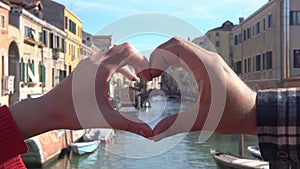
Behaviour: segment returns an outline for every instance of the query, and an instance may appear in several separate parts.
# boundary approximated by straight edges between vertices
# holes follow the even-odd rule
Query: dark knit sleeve
[[[23,154],[27,152],[27,147],[21,134],[16,124],[8,107],[7,106],[4,106],[0,107],[0,168],[6,165],[7,166],[12,166],[16,165],[21,167],[18,168],[23,168],[20,166],[24,166],[19,155]]]

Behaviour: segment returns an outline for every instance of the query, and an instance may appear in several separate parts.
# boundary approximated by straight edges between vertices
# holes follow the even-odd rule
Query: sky
[[[175,35],[193,39],[205,33],[209,30],[221,26],[227,19],[237,25],[239,21],[239,17],[244,17],[246,18],[269,1],[267,0],[218,0],[216,1],[210,0],[141,0],[84,0],[53,0],[64,5],[74,13],[83,21],[83,30],[94,35],[97,34],[111,34],[116,37],[115,42],[117,44],[127,41],[132,42],[140,50],[144,50],[151,49]],[[144,13],[158,14],[152,22],[146,23]],[[187,34],[190,27],[197,29],[200,33]],[[176,26],[171,27],[169,22],[165,22],[166,17],[168,21],[173,19]],[[164,28],[174,31],[171,33],[167,33],[160,29]],[[127,30],[133,28],[136,28],[136,34]],[[122,29],[122,36],[120,39],[116,34],[120,33]],[[177,30],[181,30],[181,33],[176,33]],[[105,28],[106,32],[101,31]],[[132,16],[137,16],[137,18],[131,17]],[[107,31],[114,29],[113,31]]]

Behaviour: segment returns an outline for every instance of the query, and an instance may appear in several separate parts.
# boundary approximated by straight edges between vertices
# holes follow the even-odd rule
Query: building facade
[[[300,41],[298,37],[300,30],[300,2],[296,0],[271,0],[246,19],[241,21],[239,25],[232,30],[234,37],[233,54],[234,68],[237,74],[252,88],[256,90],[261,89],[283,87],[285,81],[300,74]]]
[[[203,36],[194,39],[193,42],[198,45],[210,51],[216,52],[217,53],[231,66],[233,63],[233,52],[232,50],[233,38],[231,30],[233,29],[235,25],[231,22],[227,21],[223,23],[221,27],[215,28],[210,30]]]
[[[94,45],[97,46],[100,50],[100,52],[105,52],[112,48],[114,44],[114,41],[112,36],[110,35],[95,35],[94,37],[93,35]]]
[[[16,56],[9,58],[9,70],[10,74],[15,75],[15,91],[10,100],[10,104],[13,104],[23,99],[30,97],[37,97],[45,93],[50,90],[62,80],[66,77],[66,67],[64,57],[64,42],[66,37],[66,33],[52,25],[42,20],[22,7],[18,6],[14,6],[11,10],[10,17],[10,24],[19,30],[20,34],[20,43],[11,42],[11,46],[9,50],[11,56]]]
[[[66,43],[66,51],[65,60],[69,70],[68,74],[72,72],[77,65],[82,58],[80,53],[82,46],[82,21],[74,14],[68,9],[64,7],[64,26],[65,26],[64,30],[67,34]]]
[[[0,105],[8,105],[8,98],[11,91],[10,91],[9,87],[8,64],[8,58],[9,38],[9,17],[10,5],[8,1],[4,0],[0,0],[0,27],[0,40],[1,38],[0,45],[0,58],[1,56],[0,63],[1,67],[0,72],[1,77],[0,84]]]
[[[84,31],[82,33],[82,47],[81,52],[82,58],[85,58],[91,56],[95,54],[97,54],[101,51],[100,50],[96,45],[95,47],[93,35],[90,34]]]
[[[66,70],[66,74],[69,75],[74,69],[81,59],[82,59],[80,53],[82,45],[82,22],[77,16],[64,6],[51,0],[41,0],[43,7],[42,17],[49,23],[58,28],[66,33],[66,37],[64,42],[64,46],[60,49],[58,50],[63,50],[65,55]]]

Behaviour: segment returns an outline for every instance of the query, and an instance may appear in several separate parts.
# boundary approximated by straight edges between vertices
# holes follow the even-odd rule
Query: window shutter
[[[41,83],[45,83],[46,82],[45,78],[46,74],[45,67],[44,65],[40,65],[40,81]]]

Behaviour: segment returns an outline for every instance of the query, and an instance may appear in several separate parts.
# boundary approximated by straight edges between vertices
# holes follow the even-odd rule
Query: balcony
[[[14,81],[15,77],[13,76],[3,76],[2,79],[2,96],[9,95],[13,94],[14,92]]]
[[[59,60],[60,59],[64,60],[64,53],[63,49],[59,48],[54,48],[53,47],[52,52],[53,56],[52,54],[54,60]]]

